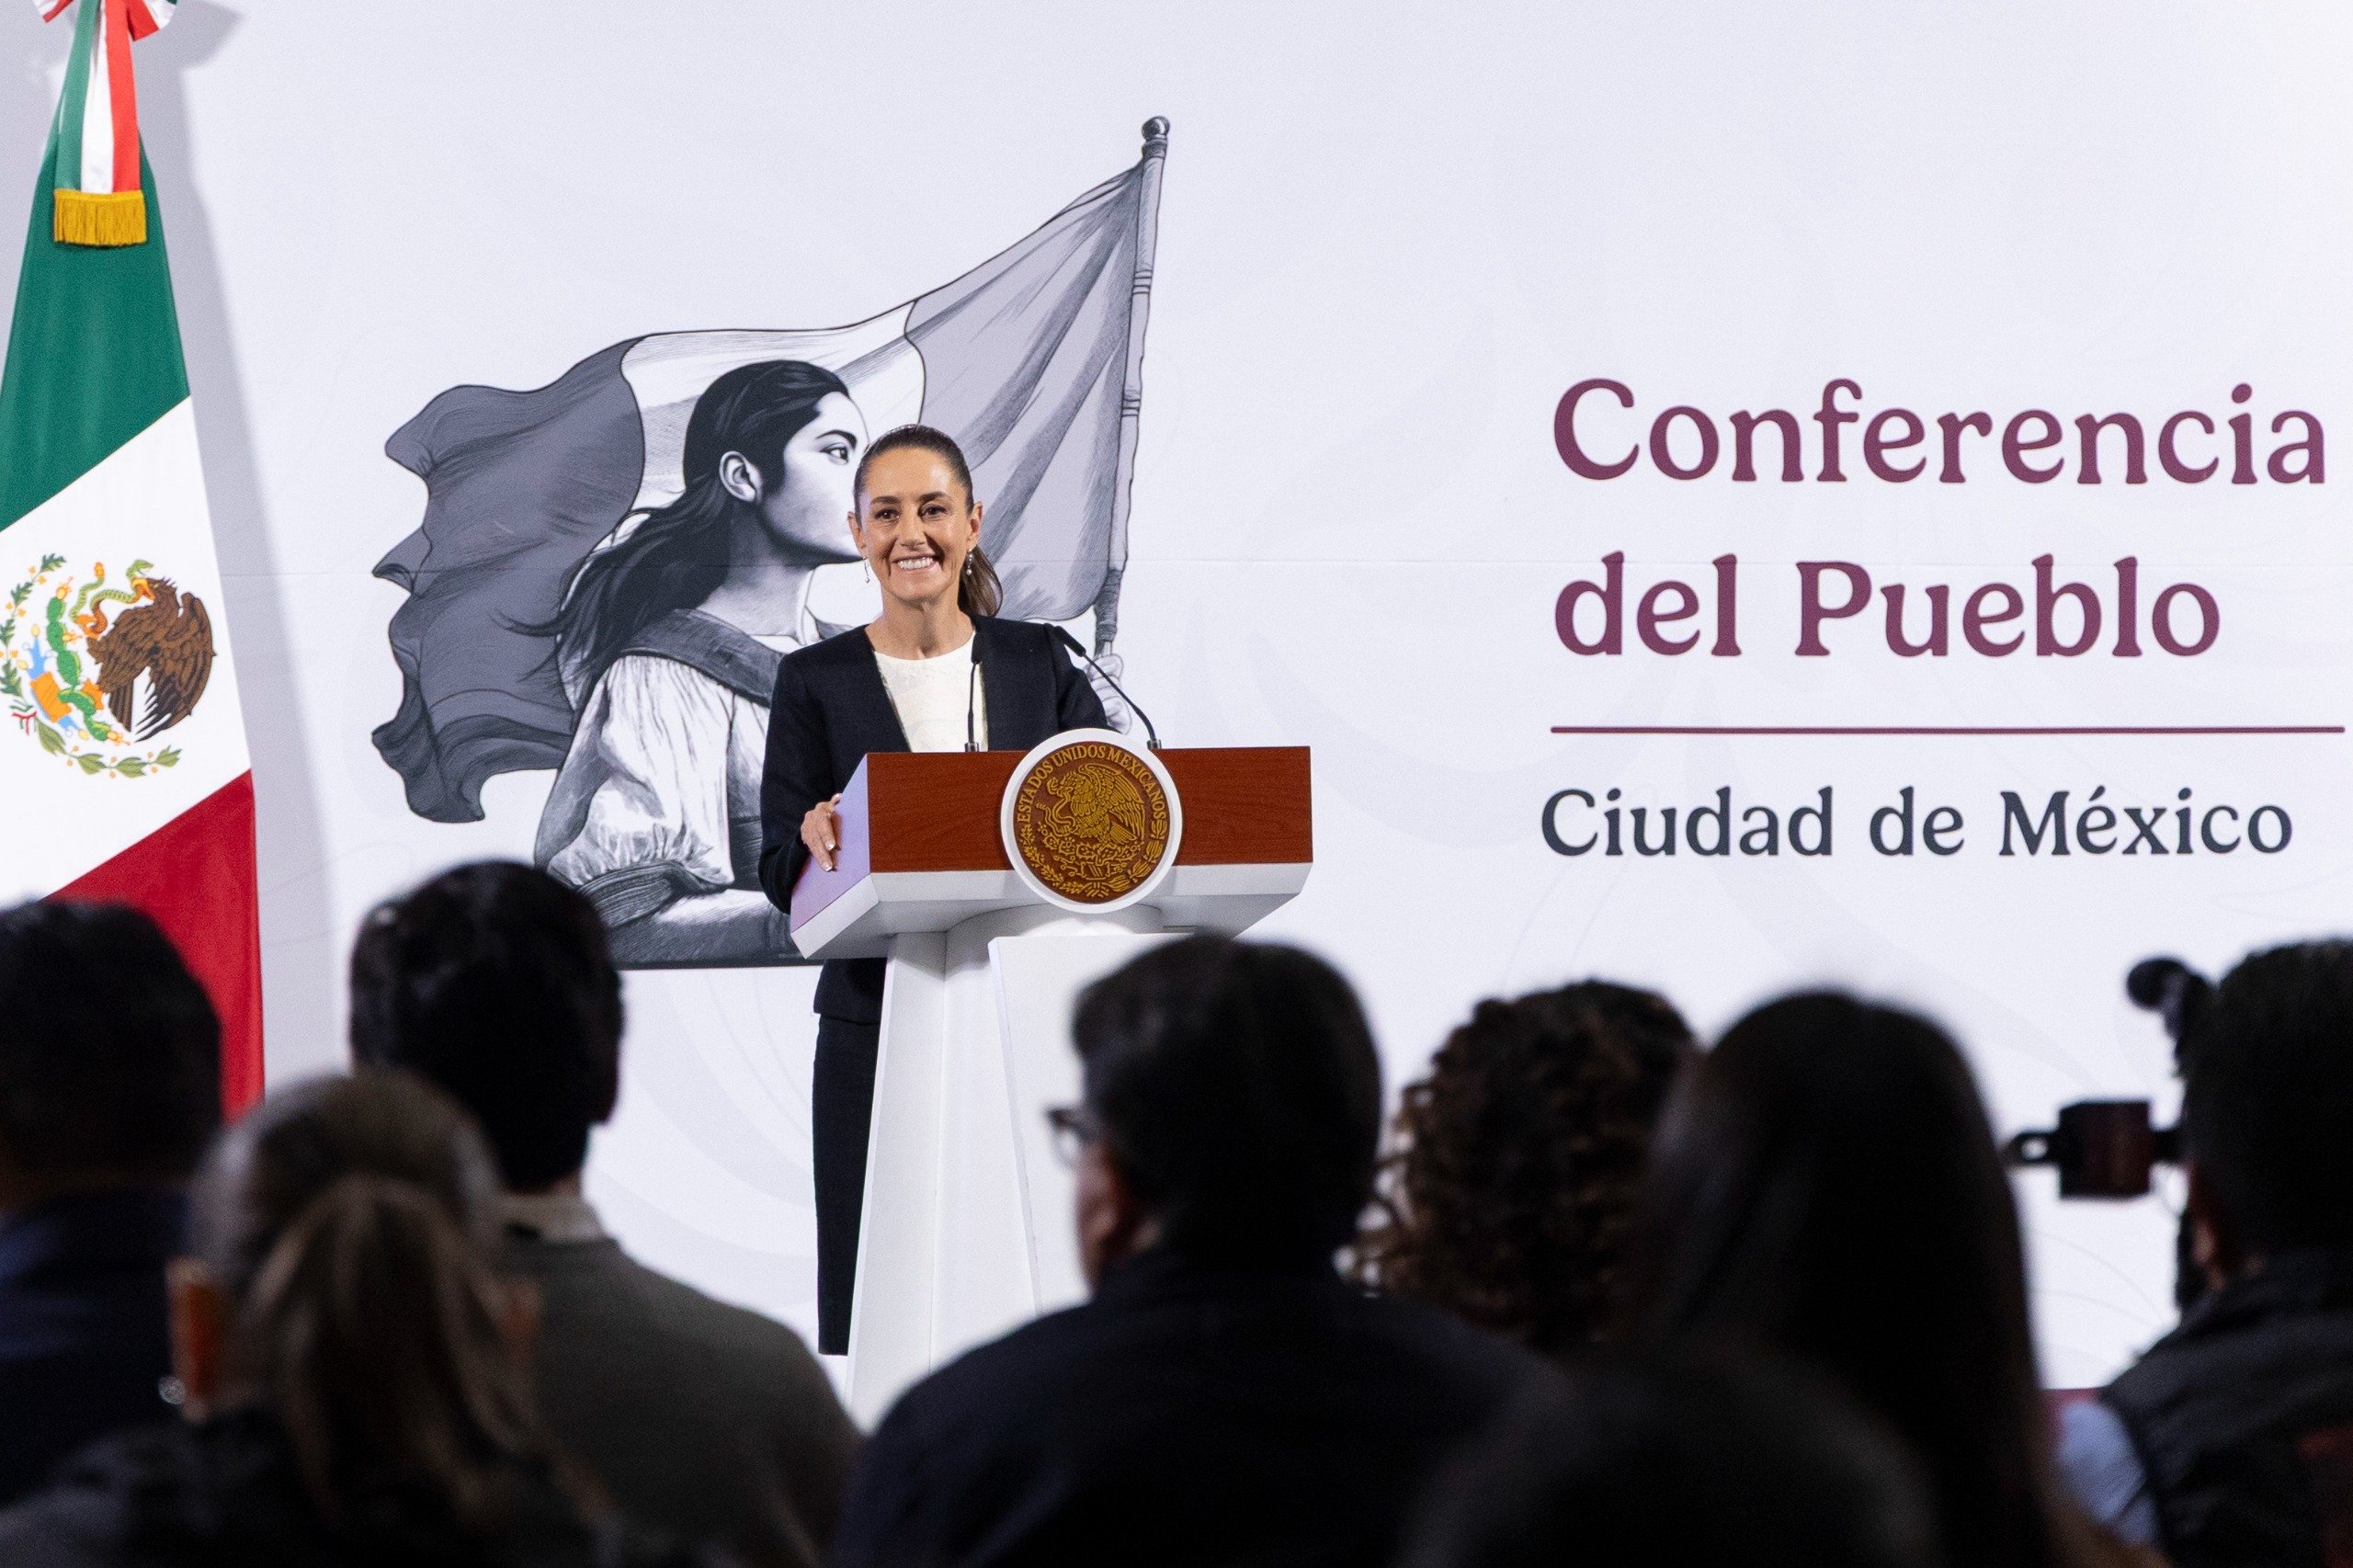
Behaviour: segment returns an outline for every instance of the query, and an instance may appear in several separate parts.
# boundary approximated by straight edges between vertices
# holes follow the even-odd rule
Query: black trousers
[[[812,1087],[813,1168],[817,1224],[819,1352],[833,1355],[847,1353],[879,1043],[879,1025],[819,1015]]]

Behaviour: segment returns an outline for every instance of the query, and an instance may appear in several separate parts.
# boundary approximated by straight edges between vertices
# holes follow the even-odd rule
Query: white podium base
[[[1078,990],[1165,937],[1158,910],[1144,905],[1097,916],[1032,905],[978,915],[945,931],[893,937],[883,1006],[850,1336],[847,1403],[853,1416],[870,1428],[898,1394],[934,1368],[1039,1314],[1083,1300],[1085,1293],[1073,1230],[1074,1176],[1054,1156],[1044,1111],[1079,1097],[1079,1070],[1069,1039],[1070,1010]]]

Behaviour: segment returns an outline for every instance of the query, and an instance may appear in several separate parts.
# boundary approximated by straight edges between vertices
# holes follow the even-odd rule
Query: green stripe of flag
[[[53,135],[36,190],[4,370],[0,370],[0,529],[8,527],[69,485],[188,395],[160,212],[150,168],[141,157],[149,239],[143,244],[99,248],[63,244],[52,239],[53,179],[63,137]]]
[[[56,157],[53,165],[70,188],[82,188],[81,170],[86,101],[93,52],[97,44],[97,19],[101,6],[85,0],[78,12],[54,133]]]

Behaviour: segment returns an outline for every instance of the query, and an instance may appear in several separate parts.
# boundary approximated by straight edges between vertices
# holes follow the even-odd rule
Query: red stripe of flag
[[[147,914],[175,945],[214,1004],[222,1023],[222,1087],[225,1112],[233,1117],[260,1096],[263,1088],[262,1001],[253,784],[248,771],[145,838],[50,895],[58,899],[129,904]]]
[[[98,0],[105,6],[102,17],[110,97],[109,109],[113,131],[113,189],[119,193],[142,189],[141,153],[136,115],[136,97],[132,67],[131,37],[125,0]]]

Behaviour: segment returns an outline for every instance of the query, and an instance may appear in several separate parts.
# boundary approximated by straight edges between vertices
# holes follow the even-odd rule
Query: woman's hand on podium
[[[835,809],[842,796],[837,794],[829,800],[818,803],[805,814],[801,830],[801,839],[823,870],[831,871],[835,869],[835,854],[839,843],[835,824]]]

